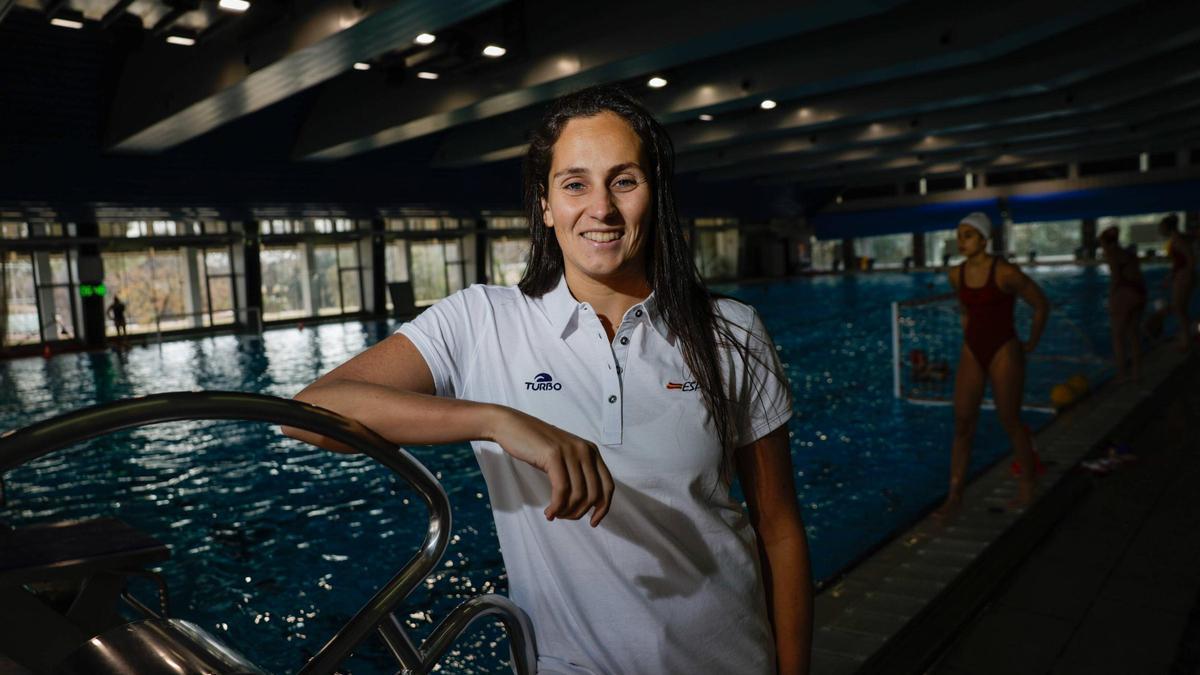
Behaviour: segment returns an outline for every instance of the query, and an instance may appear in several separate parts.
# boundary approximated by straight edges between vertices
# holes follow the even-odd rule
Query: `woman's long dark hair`
[[[721,469],[722,479],[731,479],[730,453],[736,442],[737,403],[722,379],[718,343],[742,352],[721,317],[715,312],[713,298],[701,280],[678,217],[673,196],[674,149],[666,130],[653,116],[624,91],[612,86],[594,86],[562,97],[554,102],[533,134],[524,164],[524,195],[531,233],[531,248],[528,266],[518,286],[524,294],[537,298],[555,288],[564,272],[563,254],[552,229],[544,225],[542,200],[547,198],[548,180],[554,146],[569,120],[612,112],[626,121],[641,140],[649,165],[646,170],[653,196],[647,236],[646,275],[654,294],[656,307],[671,332],[679,339],[686,364],[697,382],[725,453]]]

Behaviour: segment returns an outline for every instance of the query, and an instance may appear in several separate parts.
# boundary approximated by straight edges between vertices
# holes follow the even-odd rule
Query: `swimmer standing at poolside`
[[[967,258],[962,264],[948,271],[948,278],[960,301],[965,338],[956,375],[954,398],[955,423],[948,497],[937,514],[949,517],[961,507],[972,443],[986,382],[991,382],[994,400],[1001,424],[1011,441],[1021,472],[1016,504],[1022,508],[1032,501],[1036,479],[1032,438],[1020,419],[1025,373],[1025,354],[1034,350],[1042,334],[1049,312],[1049,303],[1039,286],[1014,265],[986,251],[991,222],[986,213],[974,212],[962,219],[956,230],[958,250]],[[1023,343],[1019,341],[1014,324],[1015,301],[1018,296],[1032,306],[1034,313],[1029,339]]]
[[[1178,216],[1171,214],[1162,219],[1159,226],[1160,234],[1168,238],[1168,252],[1171,262],[1171,271],[1164,283],[1168,289],[1168,311],[1174,314],[1179,321],[1179,350],[1186,351],[1192,346],[1193,328],[1189,315],[1189,305],[1194,285],[1196,258],[1192,245],[1179,230]]]
[[[1120,379],[1137,378],[1140,370],[1141,350],[1139,328],[1147,297],[1147,290],[1137,256],[1119,246],[1119,229],[1114,226],[1105,229],[1098,237],[1110,275],[1109,303],[1110,324],[1114,356]],[[1126,346],[1130,359],[1126,359]]]

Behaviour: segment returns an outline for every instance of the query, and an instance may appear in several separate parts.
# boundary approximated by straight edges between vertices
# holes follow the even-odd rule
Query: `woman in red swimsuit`
[[[956,228],[958,249],[967,259],[947,274],[957,293],[963,311],[964,341],[956,374],[954,401],[955,425],[948,497],[938,513],[945,516],[953,514],[961,506],[973,439],[986,383],[990,381],[999,419],[1013,446],[1017,462],[1021,468],[1016,505],[1023,507],[1031,502],[1035,486],[1034,455],[1030,434],[1020,419],[1025,371],[1025,354],[1034,350],[1042,333],[1049,311],[1049,304],[1040,287],[1009,262],[986,252],[991,223],[986,213],[975,212],[965,217]],[[1029,339],[1021,344],[1015,331],[1013,314],[1017,295],[1031,305],[1034,313]]]
[[[1146,304],[1147,292],[1137,256],[1119,247],[1119,229],[1114,226],[1105,229],[1098,237],[1110,275],[1110,286],[1108,304],[1114,356],[1120,379],[1138,378],[1141,353],[1138,327]],[[1127,345],[1132,364],[1131,370],[1125,356]]]
[[[1165,217],[1160,221],[1159,230],[1162,235],[1169,238],[1168,252],[1172,265],[1166,284],[1169,290],[1169,311],[1173,313],[1179,321],[1180,350],[1186,350],[1190,348],[1192,341],[1193,329],[1188,310],[1194,283],[1196,261],[1194,252],[1188,240],[1178,231],[1178,216],[1172,214]]]

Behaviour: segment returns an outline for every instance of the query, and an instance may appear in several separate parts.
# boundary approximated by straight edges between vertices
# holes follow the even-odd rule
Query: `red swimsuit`
[[[960,268],[960,278],[958,286],[958,296],[967,313],[967,323],[965,333],[966,346],[986,373],[996,353],[1009,341],[1017,338],[1014,323],[1015,295],[1003,292],[994,281],[997,258],[993,258],[986,283],[980,288],[969,288],[965,282],[965,262]]]

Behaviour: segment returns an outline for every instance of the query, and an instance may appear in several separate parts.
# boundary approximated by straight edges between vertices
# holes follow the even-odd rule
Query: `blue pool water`
[[[174,613],[203,624],[272,672],[293,672],[412,555],[427,520],[422,508],[384,469],[366,458],[327,453],[283,437],[265,425],[221,422],[190,422],[150,427],[96,440],[13,471],[7,477],[9,505],[0,515],[13,524],[104,513],[117,515],[173,545],[173,559],[162,567],[171,587]],[[945,488],[952,423],[950,408],[917,406],[896,400],[892,393],[890,302],[946,291],[943,276],[874,274],[723,287],[718,289],[756,305],[776,340],[793,386],[796,414],[790,426],[793,459],[817,580],[829,579],[934,504]],[[310,381],[386,335],[391,326],[352,323],[269,331],[260,338],[224,336],[174,342],[117,353],[76,354],[0,363],[0,428],[12,428],[93,403],[165,391],[225,389],[290,397]],[[413,451],[443,482],[454,506],[454,537],[442,568],[397,611],[420,638],[461,599],[506,587],[483,482],[468,446],[414,447]],[[1067,267],[1032,270],[1051,298],[1107,353],[1107,319],[1102,307],[1107,281],[1104,270]],[[503,672],[507,648],[494,627],[472,632],[442,663],[448,672]],[[1001,458],[1007,447],[993,413],[983,412],[972,467],[977,471]],[[353,673],[395,672],[394,665],[372,641],[346,668]],[[1036,427],[1050,417],[1031,412],[1026,419]],[[1153,267],[1146,271],[1152,286],[1163,272]]]

